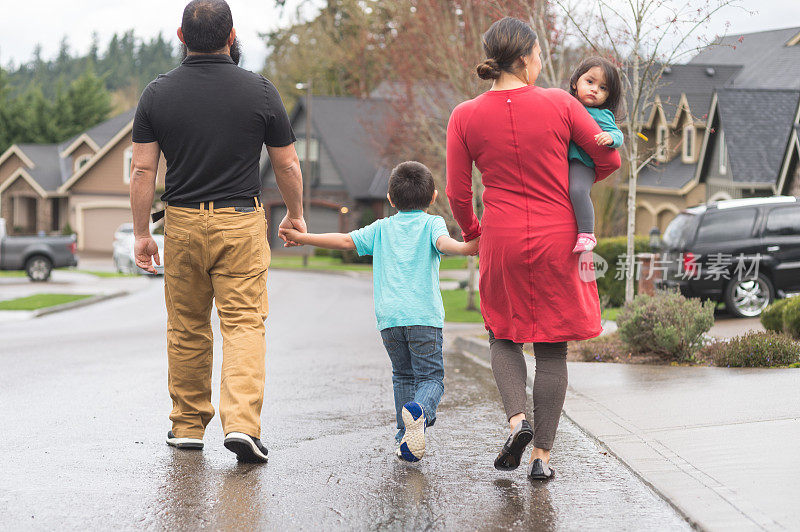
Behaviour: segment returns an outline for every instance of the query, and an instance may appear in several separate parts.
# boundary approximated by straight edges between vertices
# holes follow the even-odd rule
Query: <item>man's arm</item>
[[[294,229],[288,229],[280,228],[279,233],[286,237],[287,241],[292,241],[302,245],[310,245],[327,249],[342,250],[355,250],[356,246],[351,236],[345,233],[328,233],[324,234],[302,233]]]
[[[137,266],[151,273],[157,273],[152,264],[153,259],[156,265],[160,265],[158,247],[150,233],[149,226],[150,214],[154,198],[156,177],[160,150],[159,144],[155,142],[148,143],[133,143],[133,150],[130,176],[130,197],[135,239],[134,254]]]
[[[277,185],[287,209],[287,214],[281,222],[279,228],[295,228],[301,233],[305,233],[307,229],[303,216],[303,183],[299,160],[293,143],[282,147],[267,147],[268,153],[275,175]],[[280,235],[288,245],[300,245],[289,240],[285,236]]]

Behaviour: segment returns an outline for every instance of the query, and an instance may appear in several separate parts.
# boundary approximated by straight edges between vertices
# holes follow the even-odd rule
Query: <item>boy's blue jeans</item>
[[[380,330],[383,342],[391,360],[393,371],[392,379],[398,432],[395,439],[399,442],[402,438],[405,431],[401,413],[403,405],[413,400],[423,407],[427,427],[433,425],[436,419],[436,410],[443,394],[444,388],[443,380],[444,374],[442,347],[442,328],[427,326],[399,326]]]

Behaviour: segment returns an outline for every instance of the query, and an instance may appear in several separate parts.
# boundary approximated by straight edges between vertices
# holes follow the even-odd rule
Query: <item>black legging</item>
[[[536,369],[533,390],[534,409],[533,414],[534,446],[541,449],[550,450],[554,441],[565,397],[567,385],[567,367],[566,362],[567,342],[534,343],[534,354],[536,358]],[[489,331],[491,366],[504,406],[508,419],[520,413],[526,413],[527,396],[526,391],[527,367],[523,352],[523,344],[515,343],[510,340],[495,339],[493,333]]]

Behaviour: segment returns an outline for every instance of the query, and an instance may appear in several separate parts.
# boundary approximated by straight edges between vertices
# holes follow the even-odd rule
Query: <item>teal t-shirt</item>
[[[585,108],[604,132],[608,132],[612,136],[613,144],[608,148],[619,148],[623,143],[623,134],[617,126],[613,112],[608,109],[602,109],[590,107]],[[568,154],[568,159],[577,159],[589,168],[594,168],[595,164],[589,155],[575,143],[571,141],[569,145]]]
[[[373,255],[374,304],[378,331],[390,327],[419,325],[444,327],[444,310],[439,284],[439,267],[441,255],[436,246],[437,239],[444,235],[449,235],[444,219],[418,210],[400,212],[390,217],[381,219],[365,227],[349,233],[355,245],[358,256]]]

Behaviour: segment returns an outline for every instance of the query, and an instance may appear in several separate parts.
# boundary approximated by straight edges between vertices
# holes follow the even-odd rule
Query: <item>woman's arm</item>
[[[584,107],[576,98],[570,96],[567,100],[570,127],[572,140],[589,155],[595,164],[596,182],[606,178],[621,166],[621,160],[618,151],[609,149],[605,146],[599,146],[595,140],[595,136],[602,132],[601,128]]]
[[[447,129],[446,152],[446,172],[447,176],[446,193],[454,218],[461,228],[464,241],[468,242],[480,236],[481,232],[479,222],[474,212],[473,205],[472,180],[472,159],[467,149],[460,126],[458,115],[458,108],[456,108],[450,118]]]

